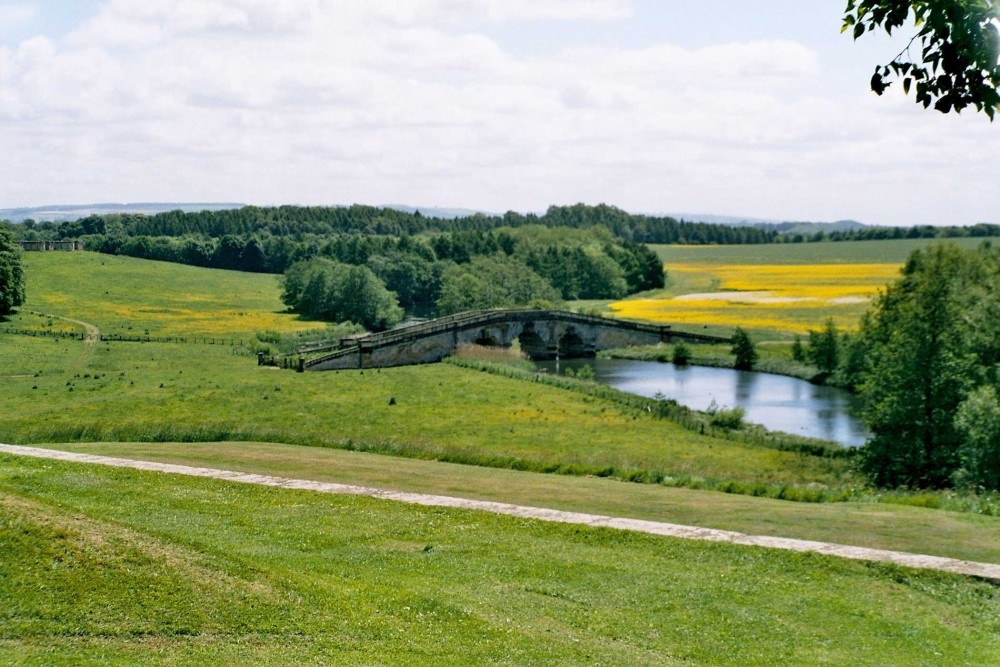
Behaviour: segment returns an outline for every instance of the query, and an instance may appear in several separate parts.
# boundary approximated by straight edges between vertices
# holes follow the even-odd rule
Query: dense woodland
[[[779,235],[776,231],[714,224],[685,222],[668,217],[634,215],[608,205],[589,206],[579,204],[565,207],[550,207],[544,215],[509,212],[501,216],[475,215],[452,219],[425,217],[420,212],[410,213],[390,209],[359,205],[347,207],[305,207],[287,206],[264,208],[250,206],[231,210],[192,212],[173,211],[152,216],[125,214],[91,216],[73,222],[25,224],[25,230],[67,238],[94,236],[203,237],[208,238],[266,236],[280,237],[327,236],[334,234],[387,235],[392,236],[479,231],[532,226],[579,228],[603,226],[619,238],[641,243],[737,244],[773,242]]]

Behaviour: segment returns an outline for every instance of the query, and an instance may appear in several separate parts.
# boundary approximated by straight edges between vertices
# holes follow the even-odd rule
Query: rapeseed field
[[[831,316],[838,328],[855,328],[860,317],[878,291],[899,275],[900,263],[890,263],[789,265],[775,264],[720,264],[707,262],[670,264],[668,268],[671,283],[695,286],[710,286],[708,291],[679,293],[668,286],[666,293],[649,298],[620,301],[609,306],[618,317],[674,324],[725,326],[803,333],[819,326]]]

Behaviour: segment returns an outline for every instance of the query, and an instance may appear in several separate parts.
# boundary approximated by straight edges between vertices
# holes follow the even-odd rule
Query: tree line
[[[911,253],[899,279],[878,296],[856,333],[838,333],[830,320],[821,330],[811,332],[806,345],[797,339],[792,356],[815,365],[839,383],[856,388],[863,401],[863,416],[873,435],[861,450],[860,467],[877,486],[920,488],[962,487],[983,490],[1000,490],[1000,270],[1000,249],[986,242],[975,250],[962,250],[953,244],[939,243]]]
[[[543,215],[508,212],[502,215],[477,214],[454,218],[442,218],[384,208],[361,205],[345,207],[305,207],[295,206],[263,207],[249,206],[238,209],[194,212],[172,211],[149,216],[137,214],[92,215],[75,221],[27,223],[21,229],[26,238],[36,235],[40,238],[122,237],[178,237],[221,238],[225,236],[248,237],[296,237],[306,235],[325,236],[336,234],[393,236],[492,230],[536,226],[580,229],[604,226],[619,238],[639,243],[688,244],[753,244],[774,242],[781,235],[773,230],[683,221],[666,216],[634,215],[612,206],[576,204],[572,206],[552,206]]]

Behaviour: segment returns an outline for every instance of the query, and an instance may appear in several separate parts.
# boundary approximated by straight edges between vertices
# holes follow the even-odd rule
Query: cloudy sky
[[[235,201],[259,204],[389,204],[536,211],[553,204],[605,202],[635,212],[709,213],[782,219],[856,219],[872,224],[962,224],[1000,220],[1000,126],[969,110],[959,116],[922,110],[894,87],[880,99],[867,90],[875,64],[889,61],[906,42],[872,35],[856,43],[839,31],[843,0],[288,0],[0,0],[0,208],[65,203],[164,201]]]

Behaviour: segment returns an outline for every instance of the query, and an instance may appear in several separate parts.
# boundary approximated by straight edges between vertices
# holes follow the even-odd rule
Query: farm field
[[[824,557],[653,537],[352,497],[340,497],[127,470],[0,456],[0,574],[0,595],[7,602],[0,611],[0,662],[38,664],[157,664],[237,662],[259,664],[358,664],[527,663],[768,665],[773,664],[989,664],[1000,650],[1000,599],[996,587],[951,575],[919,572]]]
[[[668,268],[668,283],[665,289],[610,304],[609,308],[616,316],[685,326],[702,325],[718,332],[740,326],[785,338],[819,328],[831,317],[840,329],[855,329],[871,298],[884,286],[897,278],[901,267],[912,250],[926,246],[929,240],[911,240],[736,246],[653,246]],[[955,239],[962,247],[976,247],[984,239]]]

